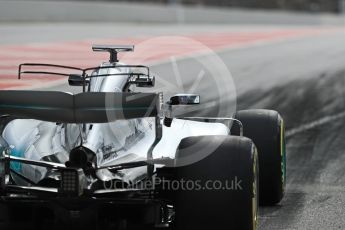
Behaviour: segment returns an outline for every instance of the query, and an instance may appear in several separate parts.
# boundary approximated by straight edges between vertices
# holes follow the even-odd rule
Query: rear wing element
[[[0,91],[0,114],[6,114],[20,118],[29,119],[35,119],[45,121],[67,123],[106,123],[118,120],[139,118],[146,117],[154,117],[158,116],[161,102],[159,94],[149,93],[117,93],[89,92],[73,95],[68,93],[49,91]]]

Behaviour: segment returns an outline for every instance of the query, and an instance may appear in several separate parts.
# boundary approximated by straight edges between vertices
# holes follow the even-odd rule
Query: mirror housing
[[[200,95],[194,94],[177,94],[170,98],[170,101],[167,103],[170,105],[195,105],[200,104]]]
[[[70,86],[83,86],[84,84],[84,80],[85,82],[87,86],[88,82],[88,81],[85,80],[84,79],[82,75],[74,74],[70,74],[69,77],[68,82]]]

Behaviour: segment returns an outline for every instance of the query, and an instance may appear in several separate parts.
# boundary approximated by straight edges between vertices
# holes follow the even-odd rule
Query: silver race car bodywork
[[[179,119],[173,119],[170,127],[162,125],[162,136],[150,151],[156,138],[156,122],[153,116],[126,120],[117,120],[107,123],[85,124],[74,124],[50,122],[31,119],[15,119],[11,121],[3,128],[2,137],[7,144],[11,156],[40,161],[47,161],[64,164],[68,161],[70,152],[78,146],[83,146],[96,154],[96,161],[97,167],[102,167],[143,160],[147,160],[148,152],[152,151],[152,159],[164,157],[174,159],[177,148],[182,139],[191,136],[214,135],[230,135],[229,127],[221,123],[213,123]],[[89,92],[128,92],[128,84],[131,79],[131,68],[120,62],[103,63],[100,69],[93,71],[92,76],[105,76],[91,78]],[[135,183],[146,177],[147,167],[138,167],[123,170],[114,173],[105,168],[97,171],[97,178],[103,181],[118,180],[128,183]],[[11,162],[11,169],[34,183],[38,183],[46,178],[61,179],[50,170],[44,167],[16,162]],[[15,184],[26,185],[25,181],[18,177],[14,176]],[[160,121],[162,124],[164,116],[160,116]]]

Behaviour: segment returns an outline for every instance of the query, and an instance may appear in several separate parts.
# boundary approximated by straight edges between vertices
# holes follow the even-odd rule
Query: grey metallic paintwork
[[[11,121],[5,128],[2,135],[9,145],[11,153],[14,155],[36,160],[41,160],[49,156],[53,156],[60,163],[64,163],[68,160],[69,152],[75,147],[81,144],[96,153],[97,159],[97,164],[101,166],[146,159],[148,151],[155,139],[155,125],[154,118],[138,118],[140,119],[122,120],[118,120],[108,123],[87,125],[86,132],[82,131],[81,125],[73,124],[58,124],[50,122],[35,120],[19,119]],[[153,150],[153,157],[167,157],[174,158],[177,147],[182,139],[189,136],[210,135],[228,135],[229,131],[228,127],[220,123],[208,123],[175,119],[170,127],[163,126],[163,138]],[[126,91],[126,85],[128,81],[128,75],[122,75],[114,77],[100,77],[91,79],[91,92],[122,92]],[[106,169],[97,172],[98,178],[104,181],[118,179],[127,182],[136,182],[145,177],[147,171],[145,166],[140,168],[127,169],[115,174]],[[16,163],[12,165],[12,168],[36,183],[51,175],[47,169],[41,167]],[[126,73],[130,72],[130,68],[112,68],[110,69],[101,69],[100,72],[94,74]],[[109,63],[103,63],[102,66],[109,66]]]

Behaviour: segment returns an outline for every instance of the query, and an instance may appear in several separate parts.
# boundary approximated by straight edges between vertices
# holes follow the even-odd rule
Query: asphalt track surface
[[[241,47],[220,50],[217,53],[231,71],[237,92],[237,109],[260,108],[274,109],[279,111],[284,118],[287,126],[287,193],[282,203],[274,207],[268,207],[260,209],[260,229],[270,230],[277,229],[344,229],[345,223],[345,94],[345,31],[338,28],[334,31],[327,31],[313,36],[303,36]],[[2,25],[0,30],[9,32],[8,36],[0,39],[1,45],[18,44],[23,44],[27,42],[56,42],[63,37],[67,40],[102,38],[102,35],[92,33],[87,25],[65,30],[53,30],[47,25],[37,25],[31,26],[38,31],[50,31],[49,35],[40,36],[36,34],[23,33],[21,29],[28,31],[27,27],[19,25]],[[200,66],[192,65],[196,61],[186,58],[174,61],[164,62],[153,67],[155,72],[167,79],[176,79],[176,70],[173,66],[177,64],[180,76],[196,76],[200,71]],[[242,30],[265,30],[273,28],[243,27],[226,28],[209,26],[199,27],[169,27],[151,26],[148,31],[139,26],[137,32],[144,31],[152,36],[175,33],[189,33],[193,30],[198,31],[220,31],[225,29],[237,31]],[[201,83],[202,92],[210,100],[218,95],[213,88],[213,84]],[[106,32],[112,25],[101,26],[91,25],[92,28],[97,28],[98,32]],[[126,26],[121,25],[128,37],[135,33]],[[56,86],[50,89],[66,90],[71,91],[66,85]],[[109,34],[105,33],[104,37],[112,38],[119,35],[112,30]],[[186,84],[191,84],[189,79]],[[59,25],[62,29],[65,25]],[[74,27],[70,25],[65,28]],[[134,28],[138,26],[129,25]]]

